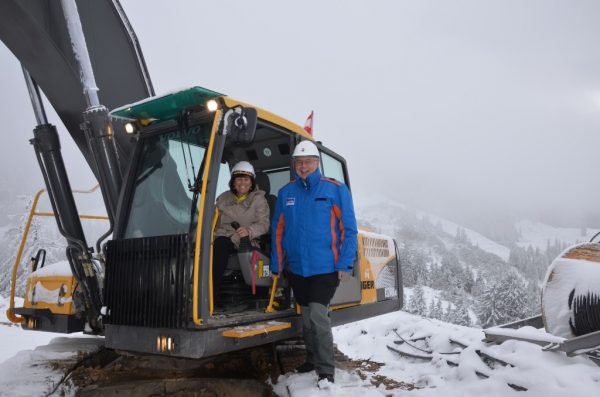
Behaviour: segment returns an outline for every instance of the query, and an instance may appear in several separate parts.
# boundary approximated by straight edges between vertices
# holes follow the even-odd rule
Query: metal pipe
[[[100,105],[98,94],[98,88],[96,84],[90,59],[80,18],[75,0],[61,0],[61,4],[73,50],[76,59],[80,70],[80,75],[88,108],[92,107],[96,107]]]
[[[47,118],[44,107],[39,90],[38,86],[23,65],[21,64],[26,84],[28,90],[34,112],[35,117],[38,125],[48,124]]]

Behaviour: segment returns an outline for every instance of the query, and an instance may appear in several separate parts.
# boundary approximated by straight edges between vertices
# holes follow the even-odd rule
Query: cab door
[[[361,302],[361,286],[359,278],[359,256],[357,252],[354,268],[352,273],[343,273],[340,283],[334,296],[331,301],[331,306],[343,305]],[[332,178],[344,183],[350,188],[349,180],[345,161],[342,157],[330,150],[320,145],[319,146],[321,157],[321,172],[325,177]]]

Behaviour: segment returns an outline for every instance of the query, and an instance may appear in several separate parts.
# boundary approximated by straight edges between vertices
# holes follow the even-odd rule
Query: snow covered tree
[[[408,303],[407,308],[407,312],[420,315],[427,315],[427,306],[425,300],[423,286],[419,285],[413,288],[413,292],[411,298]]]
[[[455,241],[460,244],[470,244],[470,242],[465,230],[466,229],[460,228],[458,228],[456,232]]]
[[[463,301],[461,301],[456,304],[456,309],[449,313],[447,321],[458,325],[469,326],[471,325],[471,320],[468,314],[468,311]]]
[[[441,320],[443,315],[441,304],[441,299],[436,299],[434,298],[431,303],[429,314],[429,317],[436,319]]]
[[[433,298],[429,303],[427,310],[427,316],[431,318],[435,318],[433,316],[433,313],[435,305],[435,298]]]
[[[509,322],[522,318],[527,317],[530,312],[530,299],[527,292],[526,284],[517,273],[513,271],[509,271],[501,280],[493,283],[484,289],[483,294],[478,297],[475,310],[480,323],[484,328]]]
[[[64,250],[66,246],[66,242],[58,232],[54,218],[45,218],[33,217],[26,244],[24,248],[17,274],[16,296],[24,296],[26,279],[30,272],[29,265],[31,258],[36,255],[38,249],[43,248],[47,251],[46,264],[50,264],[65,259]],[[12,270],[25,229],[33,201],[32,198],[19,197],[18,200],[27,200],[26,208],[20,214],[13,217],[12,224],[0,237],[0,246],[5,254],[0,261],[0,294],[8,295],[11,287]]]
[[[441,320],[447,322],[451,322],[451,318],[453,317],[453,308],[451,303],[450,302],[442,313]]]
[[[500,317],[497,312],[496,303],[496,295],[495,293],[496,283],[485,286],[481,295],[476,298],[475,312],[483,329],[500,323]]]

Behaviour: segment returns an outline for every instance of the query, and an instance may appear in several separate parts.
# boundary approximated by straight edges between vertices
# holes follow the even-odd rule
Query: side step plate
[[[291,328],[291,322],[271,321],[266,321],[249,325],[239,326],[225,329],[222,334],[224,337],[235,338],[245,338],[280,331]]]

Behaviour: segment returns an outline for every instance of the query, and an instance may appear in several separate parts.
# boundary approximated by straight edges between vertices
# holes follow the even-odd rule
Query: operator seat
[[[277,199],[275,195],[270,194],[270,181],[267,174],[262,171],[256,171],[255,182],[259,189],[265,191],[265,197],[269,206],[270,212],[270,220],[272,220],[276,204]]]

